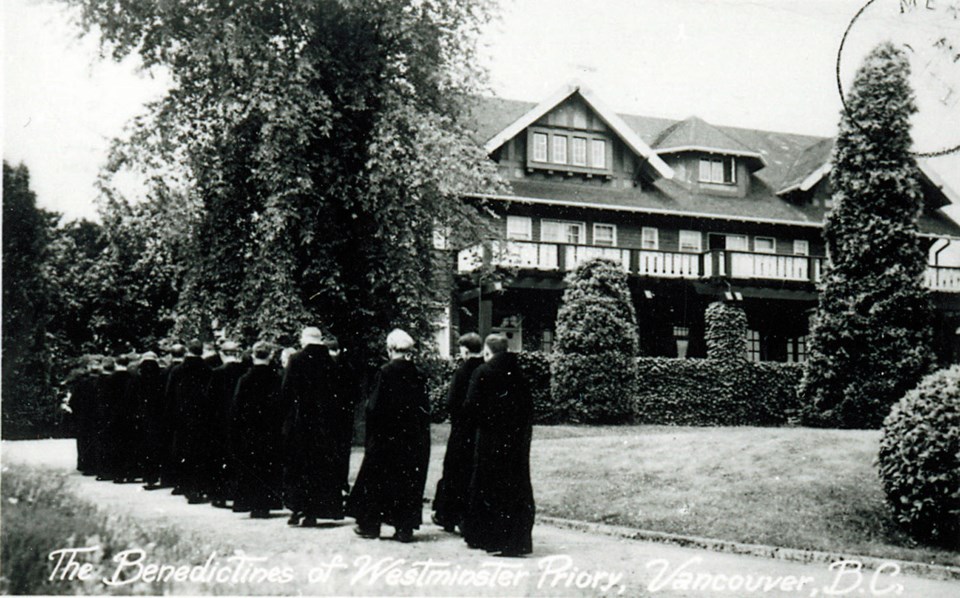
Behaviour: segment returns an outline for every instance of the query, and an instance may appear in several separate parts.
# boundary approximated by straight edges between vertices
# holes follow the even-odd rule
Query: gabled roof
[[[616,113],[609,109],[588,89],[575,83],[561,88],[545,100],[527,111],[497,133],[484,144],[485,151],[491,153],[523,131],[571,96],[578,93],[603,122],[612,129],[631,150],[644,159],[663,177],[669,179],[673,177],[673,171]]]
[[[695,116],[691,116],[664,129],[658,136],[653,145],[659,155],[689,151],[700,151],[754,158],[759,161],[759,167],[763,166],[765,162],[761,154],[757,151],[747,146],[716,127]]]
[[[753,173],[749,194],[742,198],[722,197],[693,192],[670,180],[662,179],[642,188],[616,189],[529,180],[511,180],[514,196],[497,196],[497,199],[597,208],[643,213],[675,214],[683,216],[777,223],[804,226],[822,226],[828,211],[822,204],[792,202],[782,196],[790,191],[811,189],[828,173],[833,138],[715,125],[709,125],[735,143],[754,151],[762,157],[765,166]],[[486,97],[477,99],[471,104],[466,127],[472,131],[478,144],[484,144],[520,119],[529,117],[540,105],[529,102]],[[658,140],[667,140],[671,128],[686,121],[618,113],[618,120],[648,147],[655,147]],[[960,238],[960,226],[942,210],[926,210],[920,217],[921,234]],[[918,162],[928,181],[956,205],[960,205],[960,196],[952,190],[922,160]]]
[[[834,138],[826,138],[804,150],[796,159],[777,191],[777,195],[781,196],[796,191],[808,191],[823,179],[831,170],[830,158],[834,144]],[[948,201],[955,204],[960,203],[960,195],[945,182],[934,169],[929,166],[927,160],[921,158],[916,161],[921,173],[932,186],[938,189]],[[948,204],[944,203],[935,207],[941,207]]]

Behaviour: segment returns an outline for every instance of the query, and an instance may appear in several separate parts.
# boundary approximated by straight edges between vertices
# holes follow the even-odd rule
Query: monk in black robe
[[[180,376],[179,371],[185,357],[186,349],[182,344],[176,343],[169,348],[169,364],[164,371],[165,384],[163,413],[160,432],[164,441],[162,454],[160,458],[161,474],[161,488],[174,488],[174,494],[182,494],[184,490],[179,486],[181,468],[175,454],[176,435],[178,418],[178,409],[176,401],[176,395],[179,384]]]
[[[190,504],[204,503],[203,478],[209,475],[209,438],[212,425],[210,405],[207,401],[206,390],[211,371],[201,357],[203,345],[195,340],[188,345],[187,354],[183,362],[171,374],[169,384],[173,386],[174,401],[178,418],[176,422],[174,455],[177,462],[180,488]]]
[[[111,417],[107,435],[111,446],[112,454],[113,482],[118,483],[131,482],[140,475],[137,465],[141,436],[139,428],[141,411],[136,397],[133,373],[129,369],[134,357],[130,355],[119,355],[115,361],[115,370],[108,380],[108,391],[112,397]]]
[[[231,408],[229,437],[233,462],[235,466],[235,485],[233,489],[234,511],[251,511],[251,518],[267,518],[270,510],[282,508],[282,470],[281,431],[284,415],[280,398],[281,386],[281,377],[271,363],[272,351],[268,345],[257,342],[252,351],[253,366],[240,377],[236,386]]]
[[[148,351],[142,355],[135,376],[135,392],[139,406],[143,410],[141,451],[139,457],[140,467],[145,484],[144,489],[159,489],[159,484],[164,447],[167,440],[163,426],[165,380],[165,376],[154,352]]]
[[[460,354],[462,361],[453,376],[448,393],[448,410],[451,424],[450,433],[444,458],[442,478],[438,482],[433,505],[434,512],[433,521],[451,533],[460,524],[465,506],[473,469],[476,423],[463,416],[463,408],[472,374],[484,362],[482,354],[483,342],[477,333],[469,333],[461,336],[459,340]]]
[[[89,355],[84,358],[86,362],[84,370],[71,380],[69,406],[73,416],[77,441],[77,469],[86,476],[94,474],[94,460],[91,449],[94,432],[95,417],[93,413],[96,408],[100,367],[99,357]]]
[[[285,370],[282,393],[283,403],[288,409],[286,428],[286,467],[284,475],[284,499],[293,514],[289,523],[296,524],[299,516],[303,517],[302,526],[315,526],[317,518],[340,519],[344,517],[342,446],[344,436],[352,431],[352,422],[347,421],[345,404],[349,399],[343,396],[338,388],[336,368],[319,329],[308,326],[303,332],[301,338],[302,350],[292,355]]]
[[[463,412],[477,424],[475,458],[467,508],[461,527],[464,538],[469,546],[499,553],[504,556],[518,556],[532,552],[531,532],[534,523],[535,507],[530,477],[529,457],[533,416],[532,400],[515,355],[507,352],[507,339],[500,335],[489,335],[485,341],[484,354],[486,362],[473,373]]]
[[[414,529],[418,529],[422,521],[422,501],[430,452],[429,405],[423,375],[409,358],[415,341],[402,330],[395,330],[386,337],[390,361],[380,368],[366,408],[366,433],[364,458],[353,489],[348,500],[348,514],[357,520],[356,533],[364,538],[379,538],[381,522],[395,527],[394,540],[411,543]]]
[[[220,348],[221,365],[212,370],[207,390],[207,401],[212,409],[209,451],[209,474],[205,490],[213,505],[220,508],[226,508],[226,502],[232,498],[234,479],[237,465],[231,455],[231,448],[229,444],[230,414],[238,381],[248,368],[240,361],[241,347],[233,341],[224,341]]]

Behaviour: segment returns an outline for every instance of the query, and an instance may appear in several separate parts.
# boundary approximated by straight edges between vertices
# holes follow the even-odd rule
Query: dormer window
[[[736,171],[735,158],[731,157],[701,157],[699,161],[699,181],[705,183],[728,184],[736,184]]]
[[[553,145],[552,162],[562,164],[567,164],[567,137],[560,135],[553,135]]]
[[[586,166],[587,163],[586,158],[586,138],[580,137],[574,137],[573,140],[572,164],[580,166]]]
[[[595,168],[606,168],[606,144],[604,140],[592,139],[591,142],[591,165]]]
[[[598,132],[588,131],[573,131],[568,129],[540,127],[528,131],[528,168],[533,168],[564,172],[585,174],[589,176],[598,175],[611,176],[611,160],[608,154],[612,147],[610,139]]]

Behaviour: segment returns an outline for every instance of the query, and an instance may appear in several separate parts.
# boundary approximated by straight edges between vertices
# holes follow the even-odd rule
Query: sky
[[[593,90],[609,107],[621,112],[680,119],[694,114],[714,124],[829,136],[834,135],[842,106],[836,80],[837,52],[845,31],[865,0],[502,0],[500,18],[484,32],[481,51],[493,92],[507,98],[539,101],[573,79]],[[2,0],[3,157],[7,162],[27,164],[40,205],[72,217],[95,217],[96,177],[112,138],[151,100],[162,94],[168,82],[162,73],[141,73],[133,60],[118,64],[100,58],[95,37],[80,38],[64,7],[49,0]],[[960,97],[960,68],[927,72],[932,52],[916,52],[918,100],[926,108],[915,119],[916,150],[925,151],[960,145],[960,107],[952,100],[940,101],[955,86]],[[931,22],[953,24],[941,14],[898,15],[899,0],[877,0],[852,26],[841,61],[841,80],[848,86],[854,70],[867,50],[884,36],[920,48]],[[930,160],[930,166],[954,189],[960,191],[960,154]],[[947,28],[946,35],[960,47],[960,32]],[[957,5],[959,0],[938,0],[941,6]]]

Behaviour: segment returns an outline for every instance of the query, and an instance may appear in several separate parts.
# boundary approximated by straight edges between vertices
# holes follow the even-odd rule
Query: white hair
[[[406,352],[411,350],[415,344],[414,339],[407,333],[400,329],[395,329],[387,335],[386,342],[388,350],[391,350],[399,352]]]

